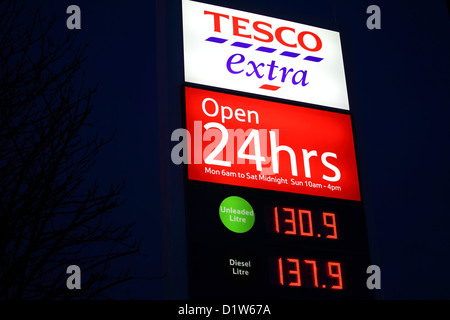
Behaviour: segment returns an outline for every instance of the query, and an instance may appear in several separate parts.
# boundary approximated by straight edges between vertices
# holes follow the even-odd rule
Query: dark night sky
[[[445,0],[425,1],[355,1],[243,0],[231,2],[244,8],[257,7],[264,11],[290,14],[294,12],[316,19],[342,24],[347,30],[348,50],[353,68],[353,83],[358,105],[354,111],[355,131],[363,192],[369,223],[369,233],[373,251],[374,263],[381,267],[382,275],[381,297],[388,299],[450,299],[450,280],[448,274],[450,243],[450,210],[448,200],[450,189],[450,154],[448,150],[450,105],[450,46],[449,41],[450,19]],[[134,237],[142,242],[142,255],[123,262],[138,277],[156,277],[163,274],[162,254],[159,171],[156,58],[156,34],[155,1],[143,0],[126,1],[46,1],[45,7],[48,12],[57,15],[61,36],[69,32],[79,32],[79,41],[89,44],[88,59],[84,67],[91,85],[99,83],[99,90],[95,97],[93,118],[100,121],[95,130],[106,137],[117,129],[116,138],[101,153],[91,174],[106,184],[127,180],[123,196],[128,202],[114,213],[116,221],[135,222]],[[162,280],[134,280],[113,292],[117,298],[146,299],[163,299]],[[70,31],[65,28],[66,9],[69,4],[78,4],[82,12],[82,31]],[[367,30],[366,25],[366,7],[376,3],[381,9],[381,30]],[[174,11],[178,1],[170,0],[166,4],[173,4]]]

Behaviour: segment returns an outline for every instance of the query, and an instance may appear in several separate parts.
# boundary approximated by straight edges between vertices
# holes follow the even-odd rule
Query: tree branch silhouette
[[[97,181],[89,182],[87,176],[100,150],[114,138],[104,139],[87,135],[84,131],[96,125],[89,120],[93,107],[92,98],[98,87],[85,89],[85,76],[81,69],[86,57],[86,45],[80,45],[72,34],[63,40],[54,41],[51,35],[56,21],[42,18],[38,10],[29,24],[23,16],[26,11],[25,1],[0,1],[0,59],[0,299],[34,299],[49,298],[53,299],[94,298],[105,297],[104,291],[131,278],[127,273],[110,274],[110,264],[121,258],[138,252],[140,244],[130,241],[132,224],[115,226],[108,218],[112,211],[123,203],[119,196],[125,184],[114,185],[104,192]],[[68,290],[65,282],[67,278],[66,267],[71,264],[78,264],[82,270],[83,280],[81,290]]]

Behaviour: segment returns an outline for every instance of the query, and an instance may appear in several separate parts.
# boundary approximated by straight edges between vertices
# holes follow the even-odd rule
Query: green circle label
[[[220,205],[219,212],[220,218],[223,224],[230,230],[237,233],[244,233],[248,231],[253,227],[255,219],[254,212],[252,206],[244,199],[240,197],[236,196],[230,196],[223,200]]]

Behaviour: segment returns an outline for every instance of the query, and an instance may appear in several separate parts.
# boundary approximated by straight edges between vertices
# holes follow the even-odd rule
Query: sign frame
[[[178,49],[183,46],[182,29],[182,13],[181,0],[177,1],[169,6],[162,0],[157,0],[159,14],[157,24],[159,29],[158,36],[158,72],[158,105],[160,122],[159,133],[161,137],[160,142],[161,149],[166,155],[160,159],[161,202],[161,210],[163,221],[165,271],[167,275],[164,280],[165,290],[165,297],[172,299],[186,299],[192,297],[189,261],[191,252],[188,244],[183,242],[189,239],[191,233],[186,213],[190,201],[189,197],[191,193],[190,184],[200,184],[187,179],[187,165],[177,166],[170,163],[170,150],[175,144],[164,138],[170,135],[177,128],[183,127],[185,123],[185,116],[184,85],[188,86],[254,98],[262,98],[259,94],[239,92],[229,89],[192,83],[185,81],[183,65],[183,51]],[[361,205],[365,199],[364,187],[365,179],[360,175],[361,171],[365,172],[364,163],[360,161],[359,142],[362,129],[354,119],[358,117],[358,107],[356,99],[355,84],[349,48],[348,32],[344,26],[330,20],[325,20],[303,15],[298,12],[289,11],[279,7],[272,8],[256,7],[248,2],[229,0],[204,0],[200,2],[218,5],[230,8],[292,21],[301,21],[305,24],[336,31],[340,33],[348,100],[352,111],[333,109],[336,113],[351,114],[354,137],[353,137],[360,184]],[[265,96],[265,100],[297,105],[294,100]],[[301,102],[300,105],[320,110],[330,110],[330,107],[320,105],[312,103]],[[221,188],[225,186],[209,183],[201,183],[207,187],[212,186]],[[356,204],[350,200],[340,200],[349,204]],[[235,187],[244,190],[251,189],[242,187]]]

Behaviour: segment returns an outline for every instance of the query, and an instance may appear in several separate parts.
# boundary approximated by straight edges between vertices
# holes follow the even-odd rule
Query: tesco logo
[[[311,52],[318,52],[322,47],[322,40],[317,34],[310,31],[299,31],[294,28],[286,26],[279,26],[275,28],[270,23],[258,20],[252,21],[249,19],[241,17],[208,10],[203,10],[204,15],[210,17],[213,27],[213,31],[217,33],[221,33],[224,26],[230,28],[232,36],[251,39],[264,43],[271,43],[276,40],[279,44],[287,48],[302,48]],[[293,85],[298,85],[305,86],[309,84],[307,80],[307,70],[290,68],[283,66],[277,64],[276,60],[257,62],[246,58],[243,53],[237,53],[230,56],[226,62],[226,68],[229,73],[235,75],[242,74],[248,77],[256,77],[260,79],[265,78],[269,83],[262,84],[259,89],[275,91],[282,87],[279,85],[272,85],[271,82],[277,79],[283,86],[287,81]],[[233,41],[231,46],[247,49],[253,46],[253,43],[238,41]],[[223,37],[212,36],[207,38],[206,41],[223,44],[230,40]],[[267,53],[273,53],[278,50],[272,47],[264,46],[257,46],[255,50]],[[301,54],[290,51],[282,51],[281,55],[292,58],[297,58]],[[308,56],[303,59],[318,62],[324,59],[314,56]],[[309,38],[309,41],[304,40]]]
[[[349,110],[346,84],[339,32],[300,23],[195,1],[183,0],[183,34],[185,81],[193,83],[263,95]]]
[[[217,33],[222,33],[222,28],[226,27],[231,28],[233,36],[251,39],[264,43],[271,43],[276,40],[279,44],[287,48],[302,48],[311,52],[318,52],[322,47],[322,41],[318,35],[310,31],[299,31],[294,28],[286,26],[279,26],[275,28],[270,23],[258,20],[254,21],[241,17],[208,10],[204,10],[204,15],[209,17],[213,25],[213,31]],[[298,85],[305,86],[309,84],[307,80],[307,70],[301,69],[297,70],[283,66],[277,64],[276,60],[257,62],[247,59],[243,53],[237,53],[232,55],[227,59],[226,64],[227,71],[232,75],[242,74],[248,77],[256,77],[260,79],[265,78],[269,83],[262,84],[259,89],[275,91],[282,87],[279,85],[272,85],[271,82],[277,79],[283,86],[287,81],[293,85]],[[254,44],[240,41],[231,42],[232,46],[244,49],[250,48]],[[273,53],[278,49],[265,46],[260,46],[255,49],[260,52]],[[210,37],[205,40],[221,44],[229,40],[222,37]],[[284,51],[280,54],[287,57],[296,58],[301,54],[290,51]],[[304,59],[315,62],[319,62],[324,59],[313,56],[309,56]],[[304,41],[309,37],[309,42]]]
[[[319,51],[322,47],[322,41],[318,35],[309,31],[302,31],[300,32],[291,27],[282,26],[277,28],[273,31],[271,24],[263,21],[255,21],[251,24],[249,19],[239,17],[235,16],[231,16],[232,34],[235,36],[252,39],[262,42],[269,43],[273,42],[276,39],[278,43],[289,48],[296,48],[299,46],[308,51],[315,52]],[[204,10],[204,15],[210,15],[213,17],[214,31],[221,33],[221,24],[222,20],[230,20],[230,16],[225,14]],[[287,35],[285,34],[290,33],[296,35],[296,43],[288,42],[283,35]],[[313,38],[315,42],[313,45],[305,43],[305,37],[309,36]],[[252,29],[253,33],[248,33],[250,28]]]

